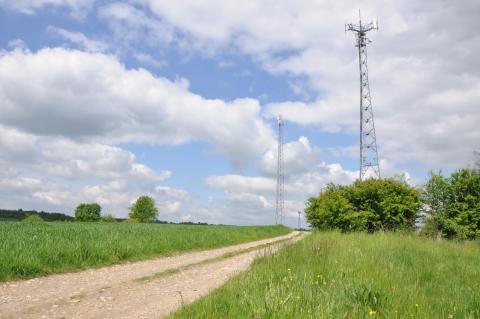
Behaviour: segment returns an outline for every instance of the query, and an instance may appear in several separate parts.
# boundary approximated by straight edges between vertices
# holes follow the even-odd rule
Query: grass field
[[[21,278],[26,278],[53,273],[82,269],[90,267],[112,264],[128,260],[135,260],[193,250],[205,249],[224,246],[282,235],[288,233],[291,229],[281,226],[248,227],[147,224],[85,223],[34,223],[0,222],[0,281]]]
[[[438,242],[424,239],[412,235],[390,234],[343,234],[326,232],[314,234],[272,256],[268,256],[257,260],[250,271],[235,278],[209,295],[173,314],[171,318],[480,318],[480,245],[473,243]]]

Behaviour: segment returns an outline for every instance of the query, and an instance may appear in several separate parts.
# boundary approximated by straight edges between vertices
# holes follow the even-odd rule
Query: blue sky
[[[356,2],[342,0],[335,4],[325,1],[288,1],[273,5],[271,1],[246,2],[240,5],[232,1],[207,1],[201,4],[188,0],[173,3],[160,0],[106,1],[82,0],[26,0],[17,2],[0,1],[0,162],[5,169],[0,176],[0,198],[7,208],[24,208],[72,213],[78,202],[99,201],[105,213],[126,217],[129,205],[140,195],[148,194],[156,199],[161,219],[173,221],[201,221],[238,224],[270,224],[274,217],[276,115],[280,113],[285,117],[286,196],[287,224],[296,225],[296,212],[303,209],[306,198],[316,194],[327,182],[350,183],[358,176],[358,74],[353,35],[344,33],[343,24],[356,20]],[[464,0],[456,6],[433,1],[412,5],[408,0],[397,0],[387,5],[380,1],[370,1],[362,8],[364,16],[380,19],[380,32],[371,34],[373,42],[369,47],[370,76],[382,174],[387,177],[403,173],[413,185],[421,185],[430,170],[450,171],[470,164],[480,136],[478,98],[480,69],[475,57],[479,37],[467,26],[478,22],[479,4]],[[459,23],[450,29],[437,24],[453,16]],[[461,58],[452,62],[452,54]]]

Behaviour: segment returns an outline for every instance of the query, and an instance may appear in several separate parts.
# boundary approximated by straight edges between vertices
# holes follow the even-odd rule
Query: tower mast
[[[283,129],[284,123],[281,115],[278,115],[277,119],[278,129],[278,137],[277,160],[277,178],[276,199],[276,203],[275,224],[283,224],[284,212],[284,177],[283,154]]]
[[[366,24],[362,24],[361,17],[359,11],[359,25],[347,24],[344,31],[351,31],[355,33],[356,37],[356,46],[358,49],[360,77],[360,176],[360,180],[366,177],[380,178],[380,172],[378,158],[378,154],[372,104],[371,99],[368,76],[367,53],[366,47],[371,42],[367,37],[367,33],[372,30],[378,30],[378,25],[376,21]]]

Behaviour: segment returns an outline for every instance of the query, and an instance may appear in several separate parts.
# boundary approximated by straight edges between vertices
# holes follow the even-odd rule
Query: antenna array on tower
[[[358,25],[352,24],[347,24],[344,31],[353,31],[356,35],[356,47],[358,48],[360,77],[360,180],[366,177],[380,178],[380,172],[378,158],[378,154],[372,104],[371,99],[368,76],[367,55],[366,47],[371,42],[366,35],[370,30],[378,30],[378,23],[377,21],[362,25],[361,16]]]

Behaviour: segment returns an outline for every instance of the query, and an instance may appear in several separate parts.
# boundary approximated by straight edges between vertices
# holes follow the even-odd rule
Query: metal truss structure
[[[367,178],[380,178],[380,173],[378,157],[378,153],[372,105],[370,91],[368,76],[367,53],[366,47],[371,42],[367,37],[367,33],[372,30],[378,30],[378,24],[376,21],[363,25],[360,17],[358,25],[352,24],[346,24],[344,32],[351,31],[356,34],[356,47],[358,48],[360,77],[360,176],[360,180]]]
[[[281,115],[278,115],[277,119],[278,129],[278,138],[277,161],[277,180],[276,197],[276,201],[275,224],[283,224],[284,214],[284,185],[285,177],[284,173],[283,143],[283,131],[284,123]]]

